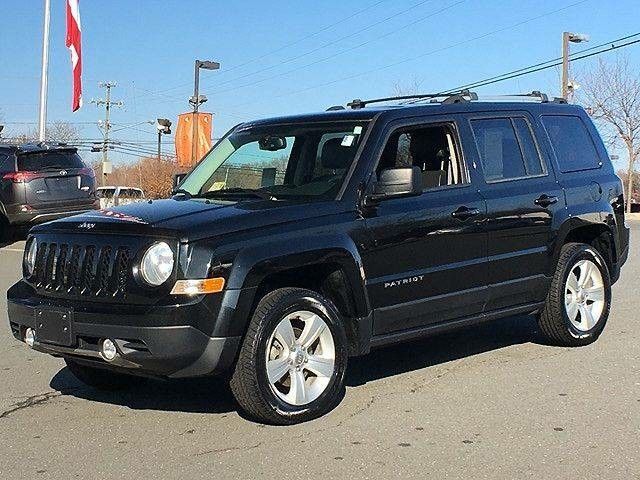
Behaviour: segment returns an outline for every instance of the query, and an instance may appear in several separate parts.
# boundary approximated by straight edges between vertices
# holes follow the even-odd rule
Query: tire
[[[11,243],[13,239],[14,235],[14,230],[7,219],[0,213],[0,245],[7,244]]]
[[[602,332],[608,319],[611,303],[611,283],[609,271],[606,262],[598,251],[589,245],[578,243],[568,243],[562,247],[545,305],[539,317],[539,325],[543,334],[551,343],[561,346],[582,346],[595,342]],[[586,281],[585,285],[581,285],[582,275],[585,275]]]
[[[75,377],[83,383],[98,390],[109,391],[116,391],[126,389],[145,381],[146,378],[123,374],[100,368],[92,367],[80,364],[70,358],[65,358],[65,362],[68,368]]]
[[[287,425],[303,422],[319,417],[333,409],[341,401],[344,391],[344,378],[348,358],[346,336],[341,316],[331,301],[313,291],[297,288],[282,288],[267,294],[260,300],[250,321],[230,383],[233,394],[243,411],[254,419],[268,424]]]

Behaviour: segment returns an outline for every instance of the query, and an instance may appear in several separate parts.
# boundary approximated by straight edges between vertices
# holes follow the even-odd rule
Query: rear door
[[[27,153],[19,155],[17,159],[17,168],[23,175],[23,187],[25,191],[25,203],[35,208],[51,208],[62,207],[79,203],[90,203],[94,197],[95,183],[92,170],[86,167],[77,153],[70,151],[46,151],[48,152]]]
[[[551,272],[554,220],[565,206],[564,195],[548,160],[539,146],[534,135],[534,120],[525,112],[500,112],[500,116],[474,116],[469,119],[483,178],[479,189],[487,204],[488,259],[487,282],[490,288],[486,308],[487,312],[530,304],[544,301]]]

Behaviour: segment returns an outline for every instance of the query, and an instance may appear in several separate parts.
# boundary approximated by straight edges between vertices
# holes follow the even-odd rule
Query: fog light
[[[35,342],[35,331],[31,328],[27,328],[25,332],[24,339],[25,343],[30,347],[34,347],[33,346]]]
[[[112,361],[117,355],[117,350],[114,342],[110,339],[106,339],[102,341],[100,353],[103,358],[108,361]]]

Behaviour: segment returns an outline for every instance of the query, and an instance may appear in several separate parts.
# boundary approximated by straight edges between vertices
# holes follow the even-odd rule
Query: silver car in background
[[[143,190],[135,187],[119,186],[105,186],[96,188],[96,195],[100,201],[100,208],[102,209],[144,201],[145,197]]]

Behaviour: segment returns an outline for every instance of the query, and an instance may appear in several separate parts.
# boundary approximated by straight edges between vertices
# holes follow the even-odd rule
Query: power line
[[[481,87],[541,71],[561,65],[561,57],[550,60],[502,74],[450,89],[442,92],[444,94],[465,89],[477,88]],[[640,36],[640,32],[613,41],[604,43],[594,47],[580,51],[570,55],[571,61],[573,62],[635,44],[640,43],[640,39],[633,40],[620,44],[616,44],[618,42]],[[585,52],[600,48],[606,45],[610,46],[601,50],[589,53]]]
[[[231,67],[220,72],[221,75],[235,70],[257,61],[262,60],[263,58],[276,53],[303,42],[335,27],[370,10],[387,1],[388,0],[379,0],[374,4],[357,11],[330,24],[323,27],[316,31],[291,42],[285,44],[273,50],[266,52],[261,55],[242,62],[242,63]],[[182,84],[155,92],[155,94],[160,94],[187,86],[191,85],[191,83],[184,83]]]
[[[465,2],[466,0],[459,0],[451,4],[429,14],[397,28],[377,37],[348,48],[312,62],[271,76],[242,85],[219,91],[215,91],[211,94],[220,94],[251,86],[284,76],[326,61],[357,49],[376,41],[379,41],[389,36],[397,33],[401,30],[410,27],[442,13]],[[224,81],[221,85],[225,83]]]
[[[338,38],[330,41],[303,53],[278,62],[278,63],[243,75],[232,79],[221,82],[217,82],[217,85],[223,85],[268,71],[312,54],[325,48],[336,44],[346,39],[357,36],[366,31],[371,29],[392,19],[405,14],[414,9],[424,4],[433,1],[431,0],[422,0],[420,2],[368,25],[360,29]]]
[[[559,8],[526,19],[504,27],[487,32],[459,42],[423,53],[419,55],[410,57],[384,65],[377,66],[374,68],[326,82],[276,96],[278,98],[297,94],[349,80],[407,63],[413,61],[460,46],[501,33],[558,13],[587,2],[589,0],[580,0]],[[236,106],[244,105],[243,103]],[[248,101],[246,104],[252,103]]]
[[[228,80],[216,83],[219,85],[224,85],[271,70],[278,68],[285,64],[287,64],[305,57],[325,48],[336,44],[346,39],[354,37],[362,33],[401,15],[403,15],[420,6],[434,0],[423,0],[411,6],[368,25],[360,29],[338,38],[325,43],[319,46],[305,52],[283,60],[279,60],[277,64],[273,64]],[[163,94],[175,88],[157,91],[157,94]],[[274,77],[268,79],[282,76],[277,75]],[[459,3],[467,0],[461,0]],[[225,92],[231,90],[225,90]]]

